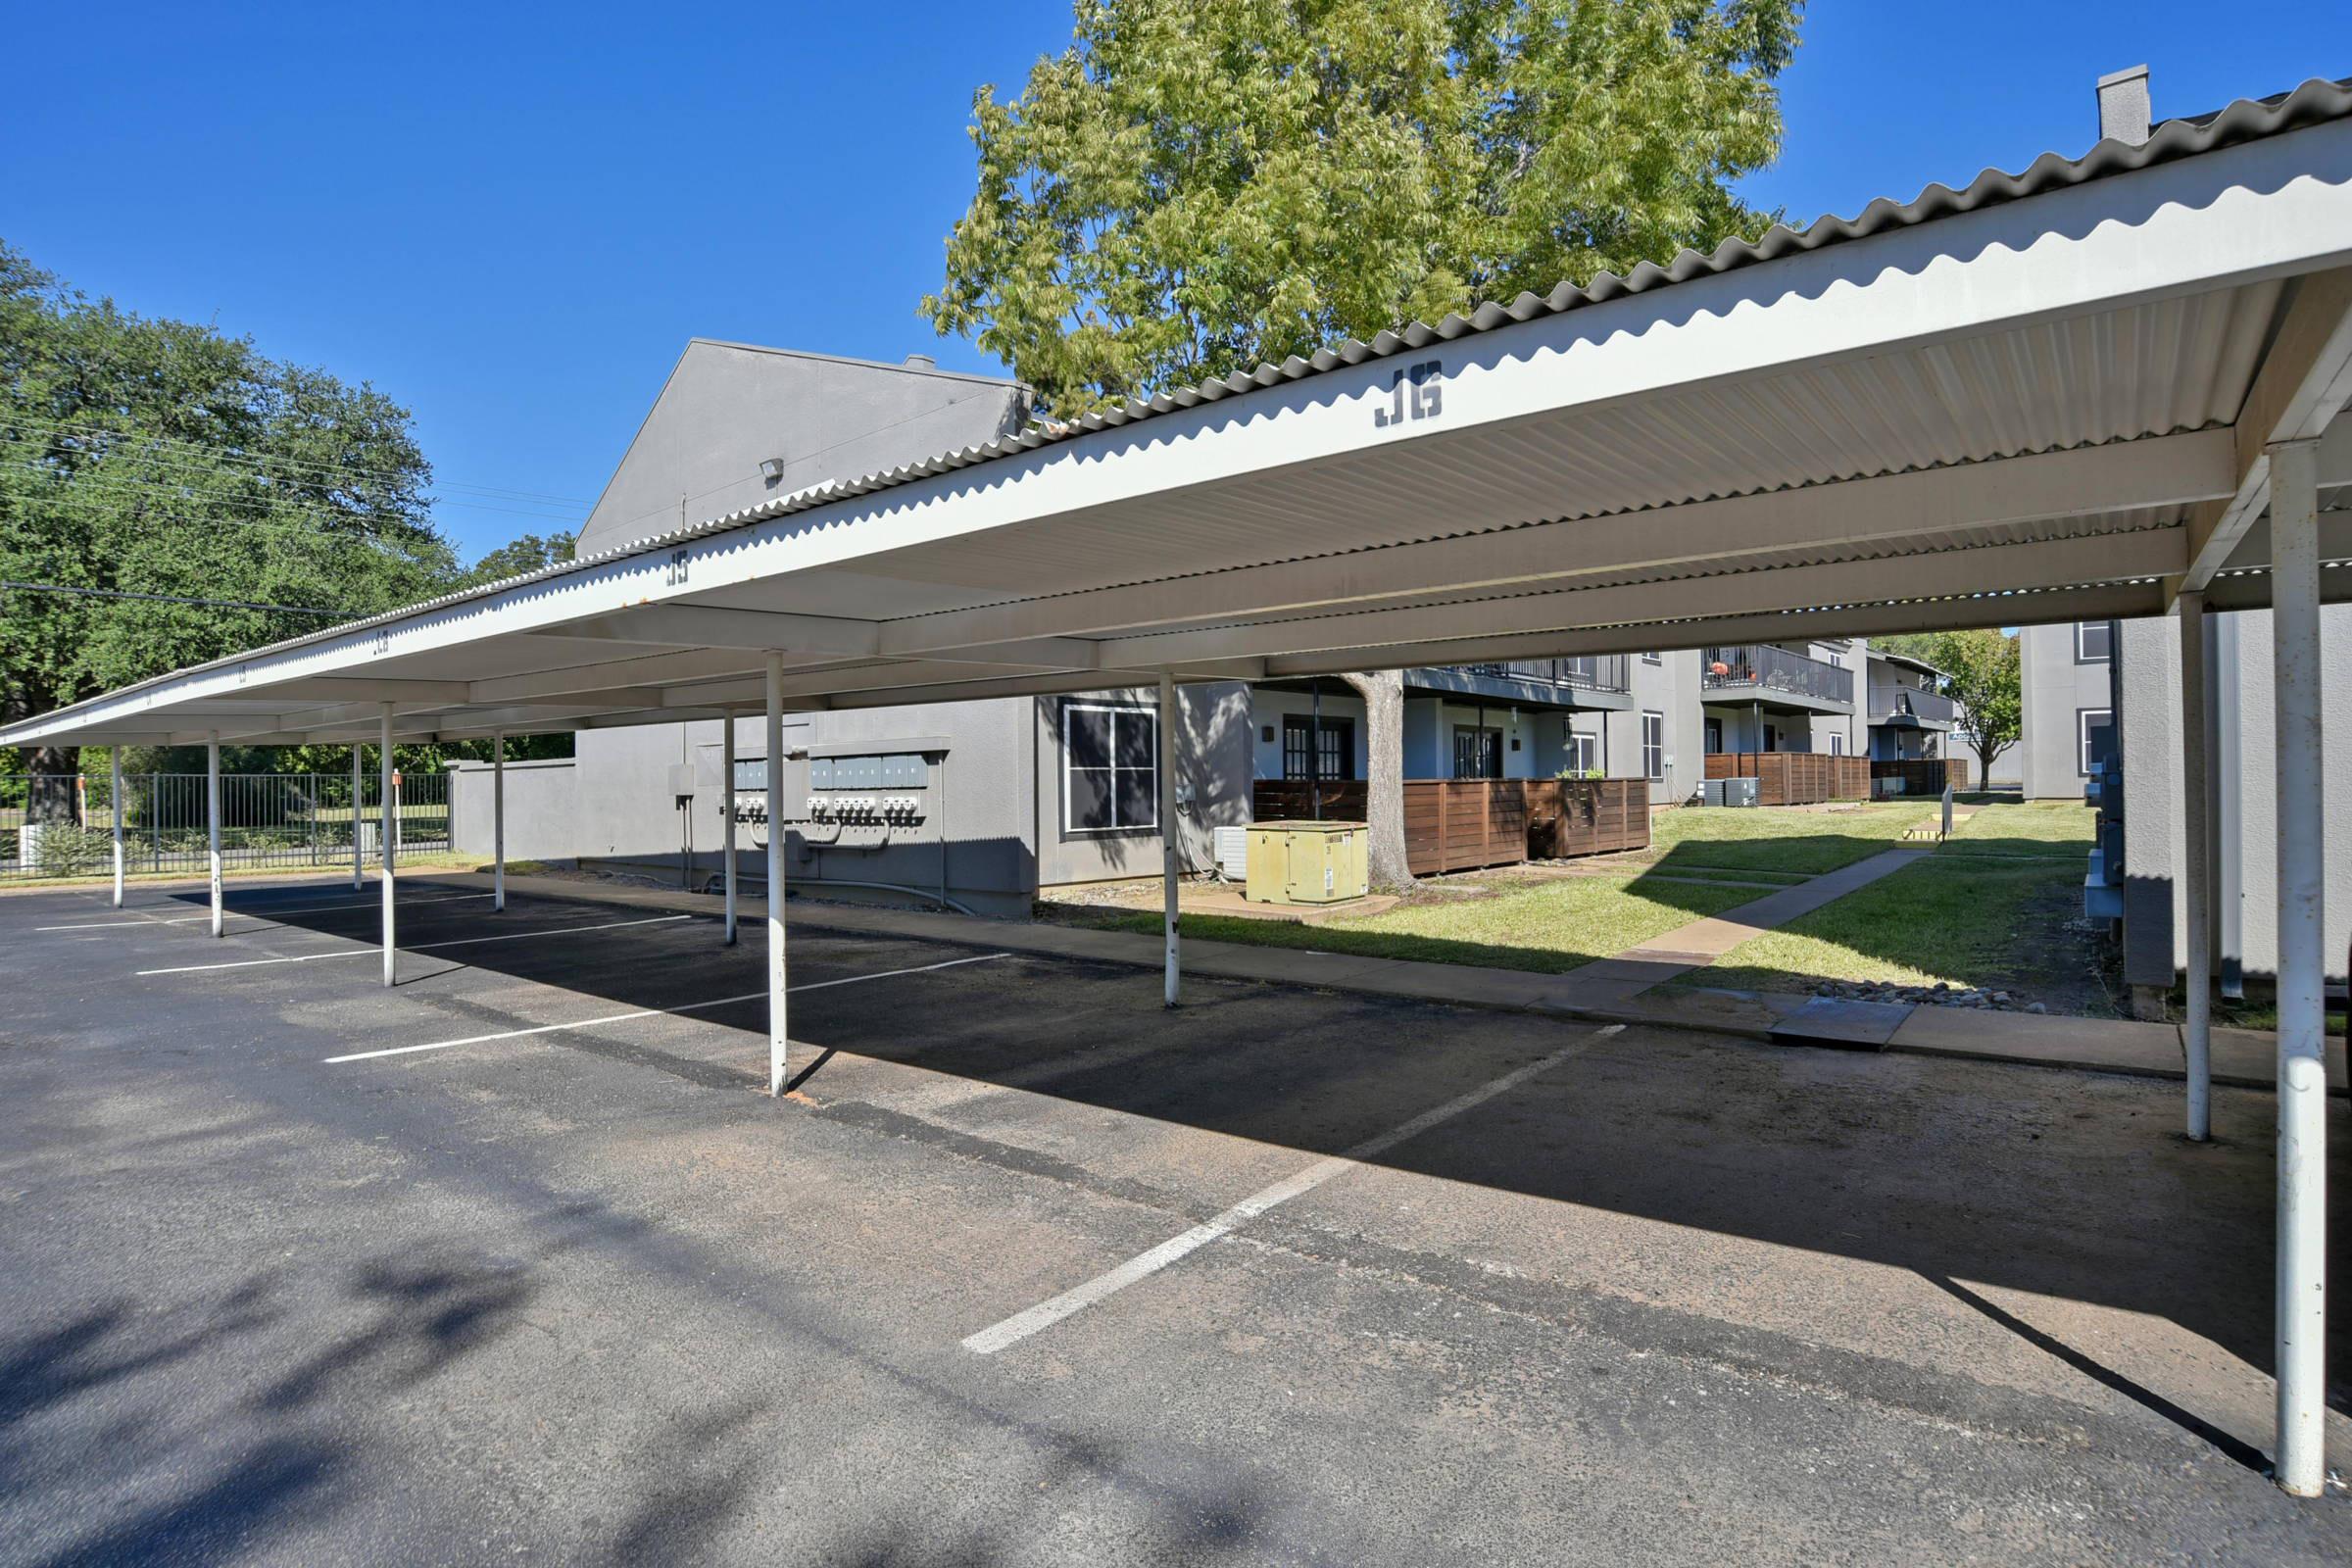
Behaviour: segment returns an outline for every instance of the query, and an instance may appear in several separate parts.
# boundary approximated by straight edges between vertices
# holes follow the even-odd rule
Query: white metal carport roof
[[[2279,1469],[2289,1490],[2318,1494],[2325,1410],[2319,600],[2352,598],[2352,427],[2337,418],[2352,391],[2352,87],[2316,82],[2253,103],[1897,205],[1453,318],[853,483],[810,491],[632,548],[139,683],[0,730],[0,744],[222,739],[261,743],[530,732],[765,710],[769,752],[781,750],[781,709],[878,705],[1158,682],[1165,711],[1177,678],[1247,678],[1831,634],[2159,614],[2173,607],[2223,610],[2269,604],[2273,465],[2281,494],[2280,609],[2274,618],[2279,856]],[[768,836],[770,1086],[781,1090],[786,1043],[782,833]],[[1162,835],[1168,1000],[1176,999],[1175,834]],[[2199,1128],[2202,965],[2191,965],[2190,1128]],[[394,979],[392,877],[384,877],[384,982]],[[768,770],[769,822],[784,821],[774,768]]]
[[[446,737],[661,721],[755,705],[766,651],[786,652],[794,707],[846,707],[1130,684],[1170,668],[1186,678],[1282,675],[1741,639],[2162,613],[2175,587],[2206,588],[2215,608],[2265,601],[2265,441],[2325,432],[2321,480],[2329,506],[2352,481],[2352,429],[2334,427],[2352,354],[2352,87],[2316,80],[2290,94],[2159,126],[2144,144],[2116,143],[1836,220],[1389,335],[846,485],[824,487],[596,558],[143,682],[1,730],[0,744],[224,738],[260,743],[357,737],[391,699],[399,735]],[[1426,416],[1390,422],[1396,377],[1434,363]],[[2323,553],[2352,559],[2340,514]]]

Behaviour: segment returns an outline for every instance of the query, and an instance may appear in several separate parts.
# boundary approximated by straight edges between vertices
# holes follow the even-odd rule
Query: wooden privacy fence
[[[1706,779],[1751,777],[1759,779],[1759,804],[1765,806],[1808,805],[1837,801],[1864,801],[1872,798],[1872,763],[1868,758],[1812,753],[1769,752],[1765,753],[1709,753],[1704,760]]]
[[[1947,782],[1956,793],[1971,789],[1971,762],[1966,757],[1936,760],[1875,760],[1871,764],[1874,793],[1884,798],[1901,796],[1940,796]]]
[[[1646,847],[1649,841],[1648,782],[1641,779],[1461,780],[1407,780],[1402,784],[1407,863],[1414,876],[1520,862],[1533,858],[1564,858]],[[1368,789],[1361,780],[1311,784],[1305,781],[1260,780],[1253,784],[1253,814],[1259,822],[1315,816],[1318,799],[1322,817],[1360,820],[1368,814]]]

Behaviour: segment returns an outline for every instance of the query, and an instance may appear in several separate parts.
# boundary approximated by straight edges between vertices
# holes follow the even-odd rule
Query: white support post
[[[2205,1142],[2210,1136],[2211,966],[2210,961],[2211,869],[2209,863],[2209,758],[2206,747],[2207,710],[2212,699],[2206,686],[2208,627],[2202,592],[2184,591],[2176,597],[2180,638],[2180,740],[2183,813],[2182,863],[2185,1009],[2182,1032],[2185,1059],[2185,1134],[2190,1141]]]
[[[395,823],[397,809],[392,726],[395,705],[385,702],[379,709],[379,776],[380,802],[379,852],[381,913],[382,984],[388,988],[396,984],[396,951],[395,906],[396,883]]]
[[[738,896],[737,828],[734,801],[736,766],[735,717],[731,711],[722,716],[722,783],[720,801],[722,819],[724,912],[723,946],[733,947],[738,942]]]
[[[783,820],[782,776],[782,701],[783,660],[780,653],[768,654],[765,683],[764,737],[766,758],[765,800],[767,832],[765,892],[767,928],[767,967],[771,1096],[781,1095],[787,1077],[787,1003],[784,908],[786,893],[784,882],[786,834]]]
[[[112,828],[113,869],[112,907],[121,908],[124,903],[125,853],[124,832],[125,805],[121,742],[110,745],[110,794]]]
[[[2317,441],[2306,440],[2271,445],[2271,513],[2275,703],[2278,973],[2277,1480],[2292,1495],[2318,1497],[2325,1487],[2326,1111],[2323,892],[2325,868]]]
[[[219,734],[216,729],[208,735],[207,760],[206,810],[207,815],[210,932],[216,939],[224,935],[224,920],[220,817],[220,752]]]
[[[1179,1004],[1180,981],[1179,888],[1179,834],[1181,830],[1175,802],[1177,780],[1175,737],[1178,720],[1175,682],[1172,673],[1162,672],[1159,682],[1158,718],[1159,823],[1162,844],[1164,962],[1164,1005],[1173,1008]]]
[[[506,907],[506,862],[504,811],[504,745],[503,730],[493,729],[493,815],[494,870],[493,911],[503,911]]]
[[[354,740],[352,752],[351,828],[352,834],[352,888],[359,892],[364,886],[364,857],[362,841],[363,807],[363,764],[364,743]]]

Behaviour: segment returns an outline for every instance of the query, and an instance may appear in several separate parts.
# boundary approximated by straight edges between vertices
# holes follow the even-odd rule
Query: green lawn
[[[2055,1011],[2106,1011],[2105,994],[2092,976],[2090,940],[2075,928],[2093,813],[2078,805],[1984,806],[1932,856],[1783,927],[1748,940],[1709,967],[1673,981],[1676,986],[1802,992],[1827,979],[2007,989],[2023,1001],[2044,1001]]]
[[[1656,869],[1683,874],[1686,868],[1816,875],[1858,861],[1893,846],[1906,828],[1930,819],[1937,808],[1930,802],[1856,805],[1852,809],[1832,811],[1767,808],[1685,808],[1654,814],[1651,853]]]
[[[1213,915],[1183,915],[1183,934],[1200,938],[1383,957],[1448,962],[1558,973],[1645,942],[1689,922],[1764,895],[1754,889],[1662,882],[1630,877],[1564,877],[1488,894],[1418,902],[1369,917],[1329,921],[1318,925]],[[1119,929],[1158,932],[1158,914],[1121,913],[1105,922]]]
[[[1953,837],[1943,847],[1943,853],[2059,856],[2079,862],[2093,842],[2095,812],[2074,802],[2052,801],[2022,804],[2013,803],[1983,806],[1966,821],[1956,825]]]

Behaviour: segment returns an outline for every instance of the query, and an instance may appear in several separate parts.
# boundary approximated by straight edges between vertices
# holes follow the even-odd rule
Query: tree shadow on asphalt
[[[359,1261],[320,1304],[276,1271],[259,1272],[214,1301],[177,1307],[111,1300],[58,1325],[31,1329],[0,1342],[0,1516],[78,1520],[98,1511],[97,1499],[129,1491],[143,1496],[194,1469],[207,1478],[35,1559],[51,1568],[165,1559],[218,1560],[333,1513],[348,1500],[338,1486],[363,1451],[339,1432],[323,1431],[311,1417],[370,1405],[442,1377],[510,1331],[537,1290],[532,1274],[540,1261],[593,1237],[629,1235],[637,1222],[564,1204],[532,1228],[552,1236],[529,1259],[503,1258],[456,1244],[406,1248]],[[191,1431],[185,1390],[244,1367],[276,1368],[281,1344],[325,1344],[257,1388],[235,1386]],[[356,1327],[335,1327],[357,1308],[367,1318]]]
[[[1923,1061],[1647,1031],[1600,1045],[1446,1133],[1406,1140],[1375,1161],[1401,1171],[1902,1270],[2096,1304],[2175,1323],[2267,1376],[2272,1366],[2273,1199],[2265,1096],[2228,1090],[2217,1096],[2219,1147],[2188,1147],[2173,1134],[2174,1100],[2144,1081],[1971,1063]],[[1556,1048],[1588,1025],[1281,986],[1190,980],[1186,1007],[1161,1009],[1156,976],[1109,963],[1016,959],[794,999],[794,1089],[820,1099],[860,1056],[1317,1155],[1337,1153]],[[684,950],[650,927],[468,951],[478,967],[634,1007],[658,1008],[757,987],[758,948]],[[695,1015],[710,1026],[710,1052],[691,1064],[724,1093],[764,1085],[764,1010],[758,1000]],[[904,965],[906,940],[825,933],[823,908],[794,908],[794,924],[828,964]],[[594,1031],[533,1042],[634,1060]],[[2352,1141],[2331,1139],[2333,1186],[2345,1192]],[[584,922],[613,916],[589,889],[570,911]],[[2341,1362],[2352,1313],[2335,1315],[2330,1348]],[[2210,1442],[2212,1429],[2191,1410],[2178,1422]]]

